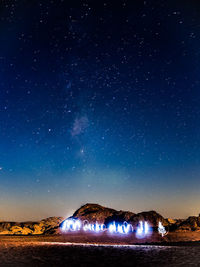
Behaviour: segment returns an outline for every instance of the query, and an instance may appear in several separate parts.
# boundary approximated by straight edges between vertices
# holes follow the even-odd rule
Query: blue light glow
[[[111,222],[113,223],[109,224],[108,229],[109,232],[112,233],[128,234],[129,232],[133,231],[133,229],[132,225],[131,225],[126,222],[122,223],[124,224],[118,224],[120,223],[116,224],[115,222]]]
[[[106,226],[104,224],[100,224],[97,222],[94,224],[90,224],[86,219],[83,223],[83,228],[81,228],[85,231],[89,231],[96,232],[96,233],[101,232],[106,230]]]
[[[163,237],[163,236],[167,235],[167,232],[165,228],[160,221],[158,225],[158,230],[159,234]]]
[[[133,232],[133,226],[125,221],[124,220],[123,224],[117,223],[114,221],[108,225],[108,227],[107,228],[105,224],[101,224],[97,222],[93,224],[89,223],[86,219],[82,223],[80,220],[76,219],[69,218],[64,221],[61,227],[61,228],[63,232],[78,231],[82,230],[85,232],[90,232],[99,233],[105,231],[107,231],[112,234],[128,234],[132,232]],[[151,229],[146,221],[145,222],[141,221],[140,221],[138,226],[136,230],[136,237],[139,238],[143,238],[147,236],[151,233]],[[166,231],[164,227],[159,221],[158,233],[159,232],[162,236],[166,235]]]
[[[149,233],[149,226],[147,222],[145,222],[144,225],[144,233],[147,234]]]
[[[139,238],[144,238],[144,237],[149,235],[151,233],[149,225],[147,222],[143,222],[141,221],[140,220],[139,225],[136,231],[136,237]]]
[[[82,225],[80,221],[78,220],[72,219],[68,219],[64,221],[61,228],[62,228],[62,231],[78,231],[80,230]]]

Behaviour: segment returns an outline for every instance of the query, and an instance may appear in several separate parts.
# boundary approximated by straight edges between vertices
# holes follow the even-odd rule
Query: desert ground
[[[81,233],[77,234],[71,233],[72,234],[49,236],[0,236],[0,266],[57,266],[112,266],[196,266],[200,266],[200,242],[184,242],[172,243],[148,243],[148,238],[144,244],[144,240],[139,240],[140,245],[135,243],[133,236],[124,237],[103,235],[96,235],[92,234],[86,235]],[[168,239],[173,237],[169,235]],[[158,238],[155,235],[155,240]]]

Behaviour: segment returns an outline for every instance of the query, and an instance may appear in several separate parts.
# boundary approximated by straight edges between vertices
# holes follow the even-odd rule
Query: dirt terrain
[[[28,237],[20,236],[0,236],[0,266],[84,266],[200,266],[200,243],[198,242],[163,243],[151,244],[141,244],[149,240],[139,240],[140,245],[134,244],[134,236],[122,237],[103,235],[87,235],[79,233],[80,234],[68,234],[61,236],[32,236]],[[156,240],[156,235],[152,240]],[[173,239],[173,236],[167,237]],[[178,239],[184,239],[183,237]]]

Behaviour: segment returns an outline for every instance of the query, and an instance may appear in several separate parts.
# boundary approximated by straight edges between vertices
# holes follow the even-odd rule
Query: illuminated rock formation
[[[163,223],[163,225],[167,226],[169,224],[167,220],[164,219],[161,215],[154,211],[143,212],[136,214],[132,212],[126,211],[119,211],[101,206],[97,204],[91,204],[87,203],[76,211],[73,215],[73,218],[76,218],[80,220],[86,220],[90,222],[90,223],[98,221],[99,223],[103,223],[106,225],[114,221],[123,223],[125,221],[129,223],[135,227],[137,227],[139,223],[139,221],[147,221],[150,225],[152,227],[157,227],[159,222],[159,221]]]

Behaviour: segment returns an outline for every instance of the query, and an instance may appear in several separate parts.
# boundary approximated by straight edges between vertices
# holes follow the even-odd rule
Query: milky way
[[[200,47],[200,6],[198,1],[122,1],[82,1],[78,2],[54,0],[48,1],[12,1],[1,1],[0,8],[0,192],[0,219],[34,219],[56,215],[68,216],[73,210],[86,202],[95,202],[118,209],[128,209],[134,212],[154,209],[166,216],[175,217],[185,217],[199,212],[200,169],[199,165],[200,147],[200,81],[199,77]]]

